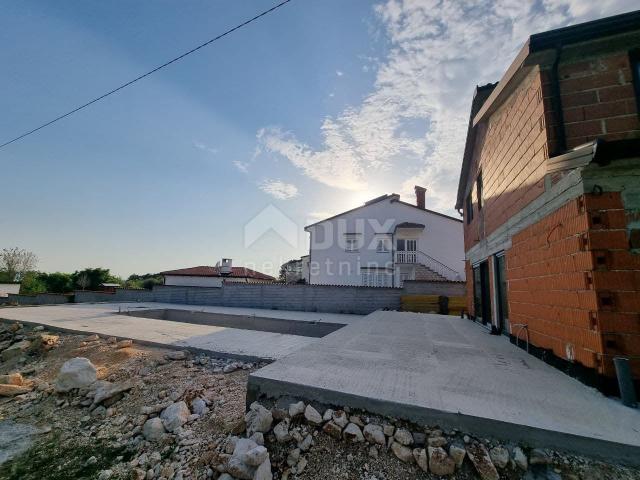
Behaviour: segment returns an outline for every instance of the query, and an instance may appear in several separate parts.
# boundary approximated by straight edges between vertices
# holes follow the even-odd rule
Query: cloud
[[[343,76],[344,74],[342,71],[338,70],[336,70],[336,75],[339,77]]]
[[[289,199],[298,196],[298,189],[295,185],[284,182],[280,180],[264,180],[259,184],[259,188],[266,193],[273,196],[275,198],[283,200]]]
[[[194,147],[200,150],[205,151],[213,155],[216,155],[219,151],[217,148],[211,147],[201,142],[195,141],[193,144]]]
[[[315,221],[322,220],[333,216],[336,214],[326,211],[317,211],[308,213],[309,220]]]
[[[288,159],[292,164],[302,170],[305,175],[329,186],[353,190],[363,188],[364,177],[358,160],[353,157],[349,144],[339,130],[339,125],[327,118],[322,127],[327,149],[315,152],[309,146],[297,141],[292,134],[284,132],[276,127],[262,129],[257,136],[266,150],[272,152],[277,153]]]
[[[248,173],[249,162],[243,162],[238,160],[234,160],[236,161],[233,161],[233,165],[240,171],[244,173]]]
[[[430,0],[389,0],[375,5],[374,11],[383,35],[389,40],[387,56],[376,60],[374,89],[357,105],[346,107],[339,115],[325,117],[321,125],[322,143],[318,146],[310,146],[285,129],[272,127],[261,129],[257,137],[264,148],[286,158],[307,176],[329,186],[349,190],[366,190],[372,180],[399,181],[387,173],[403,172],[401,193],[408,194],[415,183],[427,186],[430,207],[449,210],[453,208],[472,95],[476,85],[499,80],[525,40],[531,34],[633,9],[635,0],[540,0],[532,3],[519,0],[476,0],[454,1]],[[384,186],[390,191],[398,188],[396,182]]]

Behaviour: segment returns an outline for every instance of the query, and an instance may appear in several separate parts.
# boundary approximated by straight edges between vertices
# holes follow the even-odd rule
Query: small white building
[[[0,297],[6,297],[10,294],[19,294],[20,289],[21,285],[20,283],[0,283]]]
[[[400,287],[405,280],[465,281],[463,231],[463,225],[461,220],[425,208],[425,188],[416,186],[416,204],[411,204],[400,200],[400,196],[396,194],[385,195],[369,201],[362,206],[305,227],[310,236],[309,264],[307,282],[313,284]]]
[[[221,263],[214,266],[199,266],[161,272],[160,274],[164,276],[164,284],[174,286],[222,287],[223,282],[261,283],[275,281],[274,277],[243,267],[233,267],[231,259],[223,258]]]

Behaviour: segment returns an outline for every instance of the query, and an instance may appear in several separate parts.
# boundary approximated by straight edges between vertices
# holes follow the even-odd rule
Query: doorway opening
[[[503,335],[509,336],[510,334],[509,316],[507,294],[506,265],[506,258],[503,251],[494,257],[494,262],[495,282],[497,318],[498,323],[497,327]]]
[[[487,261],[484,261],[473,267],[473,274],[474,306],[475,316],[476,320],[486,326],[491,326],[491,307],[490,284],[489,266]]]

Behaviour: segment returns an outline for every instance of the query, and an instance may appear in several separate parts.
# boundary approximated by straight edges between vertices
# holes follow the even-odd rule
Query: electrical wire
[[[213,38],[170,60],[143,74],[103,94],[51,120],[6,142],[1,144],[0,148],[7,146],[32,134],[75,113],[139,81],[172,64],[224,37],[277,10],[292,0],[285,0],[257,15]]]

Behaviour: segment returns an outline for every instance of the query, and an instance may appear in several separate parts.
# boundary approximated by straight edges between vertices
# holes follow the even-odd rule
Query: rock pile
[[[259,456],[261,462],[269,461],[268,450],[262,446],[264,437],[269,448],[285,448],[286,461],[274,467],[281,470],[280,478],[286,479],[304,472],[308,462],[304,454],[315,444],[314,438],[321,432],[347,443],[369,445],[369,455],[376,458],[383,452],[388,452],[403,462],[437,476],[451,476],[466,464],[476,472],[477,477],[483,480],[500,480],[502,470],[505,475],[523,475],[533,463],[545,461],[545,451],[532,449],[529,459],[521,446],[504,445],[486,440],[475,439],[456,430],[444,432],[441,428],[419,428],[389,419],[375,419],[367,415],[354,415],[346,408],[341,410],[325,409],[322,414],[314,405],[297,402],[269,409],[254,401],[245,417],[247,438],[229,437],[222,449],[216,469],[224,475],[219,478],[227,480],[240,479],[272,478],[266,472],[266,466],[256,478],[258,460],[247,461],[248,452]]]
[[[239,370],[250,370],[256,367],[264,366],[266,363],[245,362],[233,359],[223,358],[214,358],[203,354],[192,356],[189,351],[181,350],[176,350],[166,354],[165,359],[169,361],[184,361],[186,367],[191,368],[195,366],[200,366],[210,368],[213,373],[218,374],[222,373],[227,374],[235,372]]]
[[[81,357],[77,357],[71,359],[64,363],[59,373],[55,383],[55,390],[59,393],[65,393],[75,389],[87,387],[93,384],[97,379],[97,371],[94,365],[87,358]]]
[[[56,347],[59,339],[58,335],[49,334],[41,328],[28,329],[19,322],[8,324],[0,324],[0,357],[2,364],[21,371],[12,371],[8,374],[0,375],[0,397],[21,397],[31,393],[34,388],[45,389],[42,385],[23,377],[21,367],[32,357]]]

